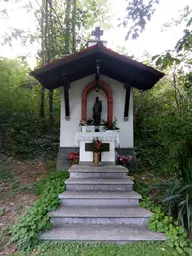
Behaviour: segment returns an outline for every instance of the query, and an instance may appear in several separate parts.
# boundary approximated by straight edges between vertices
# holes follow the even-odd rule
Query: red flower
[[[119,155],[117,156],[117,160],[119,163],[120,164],[126,167],[127,167],[129,161],[131,161],[132,157],[133,156],[129,156]]]
[[[92,144],[93,152],[101,152],[102,145],[102,141],[101,141],[97,138],[96,138],[92,140]]]
[[[79,153],[77,152],[70,152],[67,158],[70,162],[70,166],[74,165],[72,164],[77,164],[79,161]]]

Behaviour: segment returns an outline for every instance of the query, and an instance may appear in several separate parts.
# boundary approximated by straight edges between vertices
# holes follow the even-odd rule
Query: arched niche
[[[112,91],[108,84],[107,83],[103,81],[99,81],[99,85],[100,89],[101,90],[106,94],[107,100],[107,119],[110,124],[112,123],[113,119],[113,96]],[[84,87],[82,95],[82,120],[85,120],[89,118],[89,116],[87,116],[87,99],[88,95],[91,91],[95,90],[96,85],[96,81],[93,81],[89,83]]]
[[[107,120],[108,113],[107,112],[108,103],[107,102],[107,97],[104,91],[103,90],[99,90],[99,92],[95,92],[95,90],[93,90],[89,92],[87,96],[87,104],[86,115],[86,119],[91,118],[93,113],[92,112],[93,107],[97,96],[98,96],[100,101],[102,101],[102,108],[101,119],[106,120]]]

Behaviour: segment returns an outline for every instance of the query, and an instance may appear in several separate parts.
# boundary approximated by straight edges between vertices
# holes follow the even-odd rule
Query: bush
[[[192,245],[191,241],[187,238],[187,233],[183,227],[179,226],[178,222],[175,222],[172,217],[166,216],[163,212],[161,206],[156,206],[149,198],[145,198],[141,203],[141,206],[150,210],[154,213],[153,214],[148,224],[148,228],[153,231],[156,232],[161,232],[165,233],[168,238],[167,245],[176,250],[175,255],[179,254],[182,255],[192,255]]]
[[[188,231],[189,237],[191,237],[192,239],[192,164],[191,164],[182,169],[182,173],[181,177],[172,177],[169,181],[165,181],[167,182],[161,184],[157,184],[156,186],[164,197],[162,203],[163,201],[164,208],[168,215],[173,217],[176,220]]]
[[[189,162],[192,158],[192,134],[191,132],[192,128],[191,115],[192,103],[191,99],[192,95],[191,92],[186,93],[182,91],[183,95],[176,101],[175,96],[176,92],[169,85],[164,82],[160,82],[159,84],[149,91],[145,92],[141,92],[135,91],[134,105],[134,133],[138,171],[147,170],[157,171],[160,176],[164,172],[175,172],[180,173],[183,162],[181,160],[181,156],[187,156],[185,162]]]
[[[48,179],[37,182],[37,193],[41,196],[20,220],[12,227],[10,231],[12,236],[12,241],[14,241],[20,250],[28,250],[32,249],[34,245],[38,244],[38,239],[40,232],[51,227],[51,225],[49,221],[48,212],[54,210],[59,206],[60,202],[57,195],[65,190],[64,180],[68,178],[68,172],[57,172],[46,178]]]
[[[17,60],[11,60],[4,58],[0,60],[0,75],[1,79],[0,88],[0,145],[0,153],[2,153],[13,156],[17,158],[28,159],[54,159],[57,153],[59,144],[59,136],[60,90],[54,90],[54,106],[53,110],[54,122],[54,128],[50,128],[49,107],[49,101],[46,99],[48,95],[48,89],[45,93],[44,108],[45,114],[44,118],[40,118],[41,94],[41,85],[33,78],[29,76],[29,71],[30,71],[25,62]]]
[[[13,156],[18,157],[22,159],[55,159],[58,151],[59,143],[59,129],[55,128],[53,130],[51,133],[48,133],[42,125],[38,123],[40,121],[36,117],[31,115],[31,117],[29,112],[26,119],[25,114],[20,120],[14,119],[8,122],[11,122],[7,125],[12,127],[8,129],[7,134],[3,142],[3,146],[9,154]]]

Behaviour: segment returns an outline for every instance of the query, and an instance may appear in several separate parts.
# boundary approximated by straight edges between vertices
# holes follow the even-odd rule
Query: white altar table
[[[109,151],[107,152],[102,152],[101,155],[101,161],[102,163],[111,164],[115,164],[115,147],[118,147],[120,142],[119,141],[119,132],[115,131],[107,131],[105,132],[77,132],[75,138],[75,146],[76,146],[80,148],[79,153],[79,162],[82,163],[88,163],[93,162],[93,152],[89,151],[85,151],[85,143],[91,143],[94,138],[98,138],[100,140],[104,143],[109,143]]]

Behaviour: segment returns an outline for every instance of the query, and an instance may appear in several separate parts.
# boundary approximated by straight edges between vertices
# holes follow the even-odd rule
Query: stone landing
[[[40,237],[42,240],[63,241],[105,242],[130,243],[137,241],[165,241],[166,237],[161,233],[155,233],[147,230],[147,223],[152,213],[149,211],[140,207],[139,204],[140,195],[132,190],[133,186],[133,182],[128,176],[127,169],[121,166],[103,166],[97,167],[85,165],[74,165],[69,170],[70,174],[70,178],[65,181],[66,187],[66,191],[59,195],[61,202],[61,207],[49,213],[50,219],[54,227],[49,231],[43,233]]]

